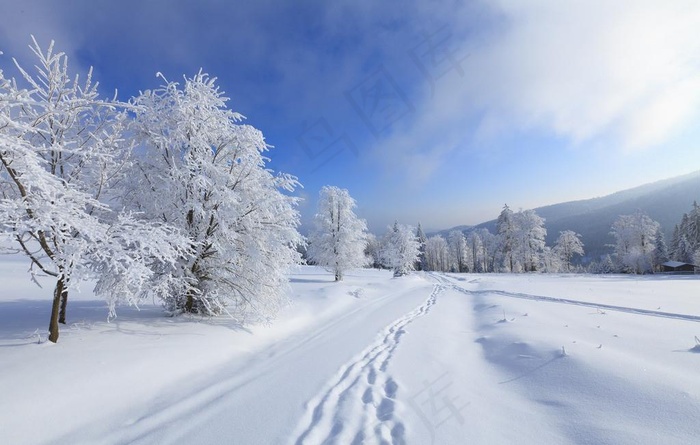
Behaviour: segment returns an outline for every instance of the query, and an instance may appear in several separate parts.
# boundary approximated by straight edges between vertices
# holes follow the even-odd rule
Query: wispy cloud
[[[4,69],[11,57],[28,53],[29,34],[34,33],[43,45],[55,38],[58,49],[68,53],[75,71],[95,64],[96,76],[107,87],[119,87],[123,99],[158,82],[153,75],[160,70],[170,79],[202,69],[219,78],[223,89],[232,97],[231,107],[247,115],[266,132],[277,135],[269,141],[281,150],[295,147],[294,166],[308,164],[315,180],[336,180],[333,173],[346,167],[341,160],[364,159],[391,175],[426,182],[439,177],[447,163],[453,163],[457,154],[474,153],[491,156],[517,154],[519,137],[550,139],[583,149],[594,146],[630,153],[662,145],[700,116],[700,4],[696,0],[667,2],[638,0],[536,1],[432,1],[378,2],[370,0],[340,0],[332,2],[230,2],[214,0],[177,4],[164,0],[144,2],[109,2],[95,9],[89,1],[60,2],[36,0],[29,9],[23,2],[9,2],[0,17],[0,47]],[[377,122],[359,106],[359,87],[382,68],[401,99],[394,115]],[[323,121],[334,136],[350,139],[342,155],[320,168],[297,142],[306,126]]]
[[[375,152],[390,165],[400,165],[402,158],[418,172],[435,172],[453,150],[475,150],[505,135],[510,136],[519,132],[537,133],[544,137],[556,137],[585,148],[589,143],[604,142],[611,150],[634,151],[660,145],[697,118],[700,99],[700,4],[693,2],[622,1],[526,2],[505,0],[488,4],[483,17],[493,25],[469,34],[454,33],[453,47],[457,53],[469,55],[462,63],[464,74],[446,76],[434,85],[425,85],[423,95],[417,102],[414,119],[392,135],[378,142]],[[456,32],[474,24],[473,9],[455,11],[441,19]]]
[[[4,53],[3,57],[8,59],[1,64],[6,68],[11,64],[6,61],[14,57],[20,60],[27,58],[31,54],[29,48],[32,34],[42,46],[47,47],[50,41],[54,40],[63,44],[65,48],[60,50],[70,55],[75,55],[73,50],[79,46],[73,39],[72,32],[55,19],[61,14],[56,2],[33,5],[23,2],[10,2],[3,5],[0,21],[0,48]]]

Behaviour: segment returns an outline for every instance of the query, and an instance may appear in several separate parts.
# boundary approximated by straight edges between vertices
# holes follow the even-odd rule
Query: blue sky
[[[437,229],[494,219],[505,202],[515,209],[593,197],[700,169],[700,4],[696,1],[410,1],[337,0],[333,1],[118,1],[38,1],[5,3],[0,20],[0,68],[13,76],[12,56],[28,67],[33,63],[27,46],[33,33],[43,46],[53,39],[77,72],[92,66],[106,96],[117,89],[122,100],[159,85],[156,71],[174,80],[202,69],[215,77],[231,99],[230,108],[247,116],[249,123],[261,129],[272,146],[270,167],[297,175],[304,186],[303,221],[308,222],[314,213],[318,189],[327,184],[347,188],[358,203],[358,212],[377,233],[395,220]]]

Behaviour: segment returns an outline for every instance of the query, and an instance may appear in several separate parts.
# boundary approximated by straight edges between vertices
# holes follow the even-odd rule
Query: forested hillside
[[[547,231],[546,241],[547,245],[553,245],[562,230],[571,230],[580,234],[586,249],[586,258],[593,259],[613,251],[608,245],[615,242],[610,234],[612,224],[618,216],[633,213],[639,209],[646,213],[650,218],[660,223],[667,240],[670,240],[675,225],[679,223],[683,214],[689,210],[695,200],[700,200],[700,171],[689,174],[648,184],[601,197],[550,205],[534,209],[538,215],[544,218]],[[486,228],[495,234],[496,218],[465,230],[466,234],[473,229]],[[452,229],[440,232],[445,238]]]

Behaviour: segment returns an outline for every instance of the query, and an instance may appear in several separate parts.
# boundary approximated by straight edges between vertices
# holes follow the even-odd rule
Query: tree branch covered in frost
[[[186,247],[186,239],[173,227],[156,222],[140,221],[133,214],[122,212],[112,221],[101,243],[95,245],[96,250],[91,253],[91,267],[98,277],[94,292],[105,297],[109,306],[109,317],[116,317],[116,305],[121,302],[136,306],[150,295],[163,300],[168,297],[171,283],[175,278],[172,272],[177,258],[189,252]]]

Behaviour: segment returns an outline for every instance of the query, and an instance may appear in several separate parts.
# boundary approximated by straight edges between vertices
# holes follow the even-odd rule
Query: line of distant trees
[[[545,239],[547,233],[543,219],[533,210],[523,210],[515,212],[506,204],[498,217],[495,234],[484,228],[472,231],[466,235],[460,230],[451,231],[446,239],[441,234],[426,238],[421,229],[416,235],[421,242],[421,257],[417,268],[428,271],[489,273],[490,272],[560,272],[577,271],[581,268],[572,264],[573,257],[584,255],[584,247],[579,234],[569,230],[561,232],[554,246],[546,246]]]
[[[513,273],[536,272],[555,273],[570,272],[646,274],[660,272],[664,263],[670,260],[694,264],[700,263],[700,209],[695,201],[691,210],[684,215],[675,230],[669,247],[666,242],[661,226],[640,210],[632,214],[619,216],[610,228],[614,243],[609,245],[611,253],[585,264],[578,260],[586,254],[580,234],[570,230],[561,231],[554,245],[547,246],[545,240],[547,233],[544,220],[533,210],[514,211],[506,204],[496,221],[496,234],[483,227],[466,233],[460,230],[452,230],[445,239],[441,234],[427,237],[419,223],[416,229],[395,223],[382,238],[368,233],[355,238],[354,245],[363,238],[365,259],[356,259],[355,266],[371,265],[376,268],[392,268],[399,276],[412,269],[417,270],[463,273],[483,273],[500,272]],[[396,252],[411,251],[402,261],[395,262]],[[311,248],[321,240],[318,235],[310,239]],[[409,258],[414,256],[415,260],[409,264]]]
[[[460,230],[451,231],[446,239],[439,235],[427,238],[420,232],[416,234],[421,241],[421,255],[420,269],[448,272],[566,272],[621,273],[642,274],[660,272],[662,264],[670,260],[693,264],[700,264],[700,208],[695,201],[692,208],[675,227],[670,245],[667,244],[659,223],[651,219],[641,210],[629,215],[621,215],[613,224],[610,232],[615,242],[609,245],[613,252],[585,265],[573,261],[584,256],[584,246],[580,235],[570,230],[562,231],[553,246],[547,246],[545,242],[546,230],[544,220],[532,210],[514,212],[506,204],[497,219],[495,234],[484,228],[478,229],[465,234]]]

